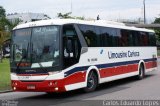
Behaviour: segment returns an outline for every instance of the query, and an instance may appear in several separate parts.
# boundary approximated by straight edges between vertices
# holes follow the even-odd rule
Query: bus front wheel
[[[87,81],[87,87],[84,88],[84,91],[87,92],[91,92],[95,90],[98,84],[98,78],[95,72],[93,71],[91,71],[88,76]]]

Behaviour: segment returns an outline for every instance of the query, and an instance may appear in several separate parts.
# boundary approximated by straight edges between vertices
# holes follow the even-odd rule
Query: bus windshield
[[[31,62],[33,67],[40,67],[36,65],[36,63],[40,63],[44,66],[46,67],[50,67],[54,65],[58,65],[59,63],[59,26],[44,26],[42,27],[37,27],[21,29],[15,30],[12,39],[12,48],[11,57],[13,62],[17,62],[17,63],[21,61],[24,62]],[[22,59],[23,57],[24,54],[26,58]]]

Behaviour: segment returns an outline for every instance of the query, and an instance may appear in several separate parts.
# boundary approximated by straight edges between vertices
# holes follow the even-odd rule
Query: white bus
[[[46,20],[28,23],[20,25],[14,28],[12,33],[11,48],[11,75],[12,87],[14,91],[18,91],[53,92],[62,92],[69,91],[82,88],[87,92],[94,91],[99,84],[128,77],[135,76],[140,79],[144,78],[146,73],[157,69],[157,55],[156,40],[154,31],[146,29],[126,26],[124,24],[120,23],[99,20],[97,21],[88,21],[69,19],[54,19],[52,20]]]

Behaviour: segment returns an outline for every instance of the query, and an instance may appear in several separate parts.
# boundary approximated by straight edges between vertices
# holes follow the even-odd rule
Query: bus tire
[[[87,87],[84,88],[84,91],[87,92],[91,92],[95,90],[98,85],[98,78],[95,72],[93,71],[91,71],[88,76],[87,81]]]
[[[142,63],[139,68],[139,75],[137,77],[138,80],[142,80],[145,76],[145,72],[144,65]]]

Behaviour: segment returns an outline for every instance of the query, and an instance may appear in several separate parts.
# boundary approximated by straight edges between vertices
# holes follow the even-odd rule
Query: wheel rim
[[[143,69],[144,68],[140,67],[140,77],[143,77]]]
[[[87,87],[87,88],[91,89],[91,87],[92,89],[95,83],[93,75],[93,74],[92,72],[88,78]]]

